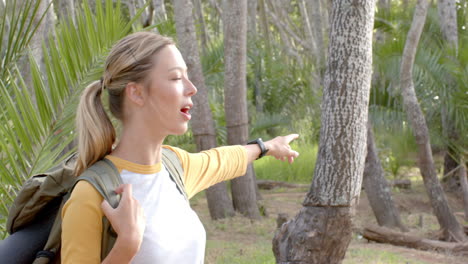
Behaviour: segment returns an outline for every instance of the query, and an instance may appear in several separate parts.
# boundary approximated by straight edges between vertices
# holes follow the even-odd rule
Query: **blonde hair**
[[[112,147],[116,139],[116,133],[112,123],[104,108],[101,99],[102,91],[107,90],[109,99],[109,108],[111,112],[117,119],[122,120],[123,116],[122,110],[125,86],[130,82],[137,82],[141,83],[150,81],[148,77],[148,73],[153,67],[155,60],[155,56],[163,47],[174,44],[172,39],[150,32],[138,32],[127,36],[114,45],[109,54],[106,61],[104,73],[100,81],[95,81],[86,87],[80,99],[76,119],[76,124],[78,136],[78,156],[74,174],[78,176],[85,170],[93,164],[103,158],[112,151]]]

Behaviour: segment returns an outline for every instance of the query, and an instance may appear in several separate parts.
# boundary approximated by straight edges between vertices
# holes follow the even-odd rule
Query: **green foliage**
[[[300,153],[299,157],[295,159],[294,163],[290,164],[287,162],[281,162],[276,160],[272,157],[266,157],[254,162],[254,166],[257,179],[271,180],[289,182],[311,184],[313,172],[314,171],[318,148],[317,145],[304,145],[296,143],[292,143],[292,148]]]
[[[74,117],[79,96],[85,85],[101,76],[103,60],[111,46],[118,40],[130,32],[136,17],[129,21],[122,15],[120,2],[115,3],[111,0],[106,0],[103,7],[100,0],[96,2],[95,14],[91,10],[86,0],[83,4],[83,8],[77,11],[75,25],[71,20],[61,21],[55,29],[55,37],[51,34],[49,38],[49,46],[43,48],[45,69],[40,69],[34,58],[30,54],[29,59],[31,65],[32,87],[27,87],[16,65],[20,55],[9,55],[16,60],[6,65],[5,76],[0,83],[0,103],[1,107],[0,118],[0,154],[0,173],[1,177],[0,192],[0,232],[4,231],[7,209],[23,181],[32,175],[46,170],[59,161],[67,157],[67,146],[74,140]],[[13,26],[8,33],[9,43],[16,43],[12,40],[28,34]],[[14,13],[4,12],[2,19],[15,14],[21,17],[29,17],[26,9]],[[37,8],[39,1],[27,1]]]

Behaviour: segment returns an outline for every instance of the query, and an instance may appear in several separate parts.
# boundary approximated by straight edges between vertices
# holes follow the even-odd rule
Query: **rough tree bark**
[[[197,94],[193,97],[194,105],[192,110],[193,116],[193,121],[191,124],[192,130],[195,138],[198,151],[209,149],[216,147],[216,134],[212,114],[209,106],[207,90],[203,75],[195,29],[194,21],[192,13],[193,7],[190,0],[173,0],[173,5],[179,7],[174,9],[176,21],[176,30],[180,48],[186,63],[189,70],[189,77],[198,90]],[[223,182],[209,188],[206,192],[210,214],[212,219],[219,219],[234,215],[234,210],[226,188],[226,184]]]
[[[304,263],[330,264],[341,263],[351,239],[352,229],[353,205],[358,202],[366,153],[366,126],[368,115],[368,106],[372,66],[372,36],[375,4],[375,0],[343,0],[333,2],[330,30],[329,55],[324,83],[319,150],[312,184],[299,213],[278,230],[273,241],[273,249],[277,263]]]
[[[403,224],[400,217],[399,212],[394,203],[391,193],[391,189],[385,178],[384,171],[382,167],[374,140],[371,123],[369,121],[367,129],[367,154],[363,178],[363,185],[373,212],[379,225],[391,228],[398,228],[402,231],[409,231]]]
[[[232,145],[237,144],[245,144],[248,140],[248,125],[246,83],[246,59],[247,55],[246,48],[247,44],[246,40],[247,36],[247,0],[225,0],[223,8],[224,48],[225,70],[225,78],[224,82],[225,96],[225,114],[227,130],[228,144]],[[260,219],[260,215],[256,201],[255,184],[251,169],[248,169],[246,175],[235,179],[231,181],[231,186],[234,209],[246,216],[253,219]]]
[[[445,194],[438,179],[432,154],[428,128],[423,114],[417,99],[415,92],[412,73],[414,61],[420,37],[425,23],[428,7],[430,3],[428,0],[418,0],[414,13],[412,24],[408,33],[403,53],[400,72],[400,86],[402,91],[403,103],[407,117],[414,134],[419,149],[418,154],[418,163],[431,204],[443,232],[444,239],[448,241],[464,241],[466,237],[461,226],[456,219],[448,204]]]

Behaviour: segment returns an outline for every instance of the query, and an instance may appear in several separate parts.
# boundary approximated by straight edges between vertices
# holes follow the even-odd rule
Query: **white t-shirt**
[[[132,261],[135,264],[156,264],[160,263],[169,264],[179,264],[184,263],[203,264],[205,251],[206,237],[205,230],[197,215],[191,208],[188,202],[177,188],[175,183],[171,180],[168,172],[162,163],[160,172],[149,174],[141,174],[122,169],[121,176],[124,182],[132,184],[134,198],[139,202],[145,214],[146,220],[146,225],[143,240],[139,251]]]

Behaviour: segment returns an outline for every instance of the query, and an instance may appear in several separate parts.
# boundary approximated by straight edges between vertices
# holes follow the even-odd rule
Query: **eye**
[[[171,80],[177,81],[183,79],[180,77],[176,77]]]

